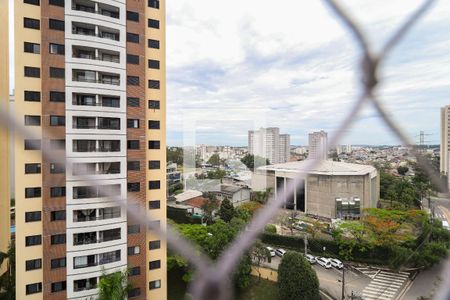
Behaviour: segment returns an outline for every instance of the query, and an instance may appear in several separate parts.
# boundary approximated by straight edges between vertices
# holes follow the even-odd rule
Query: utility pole
[[[305,231],[304,236],[304,253],[306,257],[307,254],[307,246],[308,242],[307,238],[307,234]]]

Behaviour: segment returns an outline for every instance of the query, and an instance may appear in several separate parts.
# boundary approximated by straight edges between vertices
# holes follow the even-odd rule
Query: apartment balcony
[[[73,199],[84,199],[101,198],[120,195],[121,193],[121,188],[120,184],[114,184],[114,185],[92,186],[83,186],[73,187]]]
[[[73,120],[72,125],[73,129],[91,129],[112,130],[120,130],[121,126],[120,125],[120,118],[94,117],[73,117]]]
[[[107,220],[121,217],[121,208],[119,207],[110,207],[108,208],[92,209],[78,210],[74,211],[73,216],[73,222],[87,222]]]
[[[76,280],[74,282],[74,292],[79,292],[94,289],[98,288],[97,287],[97,277],[92,278]]]
[[[99,163],[74,163],[72,169],[72,176],[95,175],[103,175],[120,174],[120,162],[101,162]]]
[[[122,229],[119,228],[115,229],[107,230],[96,232],[86,232],[74,234],[73,241],[73,245],[76,246],[94,244],[98,243],[102,243],[121,239],[121,230]]]
[[[121,152],[121,146],[119,140],[73,140],[73,146],[72,148],[73,152],[81,153],[110,152]]]
[[[120,63],[120,56],[119,52],[111,51],[100,49],[93,48],[89,47],[73,46],[72,51],[72,57],[75,58],[90,60],[104,61],[107,62]]]
[[[120,41],[120,32],[117,30],[92,24],[73,22],[72,25],[72,34],[77,35],[89,36],[93,37],[97,37],[102,39],[106,39],[116,41]]]
[[[106,16],[116,19],[119,19],[120,15],[119,14],[119,8],[114,6],[87,0],[76,0],[72,1],[72,10],[84,12]]]
[[[105,84],[112,85],[116,85],[116,86],[120,85],[120,75],[116,74],[111,74],[102,72],[83,70],[73,70],[72,76],[72,80],[76,82],[95,83]]]
[[[120,108],[120,97],[102,95],[84,94],[75,94],[74,92],[72,99],[72,104],[78,106],[86,106],[103,107]]]
[[[115,262],[120,261],[121,257],[121,253],[120,249],[115,251],[98,254],[84,256],[74,257],[74,263],[73,261],[74,269],[78,269],[97,266],[99,265],[103,265]]]

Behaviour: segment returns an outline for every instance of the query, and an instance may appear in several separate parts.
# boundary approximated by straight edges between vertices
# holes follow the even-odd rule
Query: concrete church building
[[[284,193],[285,208],[302,212],[325,219],[345,218],[358,218],[364,208],[376,207],[379,197],[379,177],[376,169],[372,166],[323,160],[314,168],[307,169],[311,161],[301,161],[278,164],[260,167],[256,170],[252,179],[252,186],[254,191],[259,191],[270,188],[277,193],[280,189],[284,191],[289,183],[295,180],[295,192],[290,198]],[[303,180],[294,179],[300,174],[307,174]]]

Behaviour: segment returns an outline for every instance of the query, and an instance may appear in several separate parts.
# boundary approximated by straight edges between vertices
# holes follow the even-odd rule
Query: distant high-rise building
[[[328,139],[327,134],[324,130],[319,132],[314,132],[309,134],[309,150],[308,159],[312,159],[327,160],[328,158]]]
[[[165,1],[161,0],[54,0],[50,1],[29,0],[14,2],[15,80],[15,117],[33,132],[33,136],[15,135],[16,295],[17,299],[98,299],[98,282],[103,274],[129,269],[130,299],[167,299],[166,247],[164,240],[153,231],[148,229],[144,219],[130,213],[115,198],[141,211],[164,229],[166,225],[166,132]],[[66,168],[55,159],[56,153],[67,159],[70,167]],[[52,155],[44,155],[40,150],[45,148],[52,150]],[[9,65],[1,60],[0,70]],[[4,27],[0,25],[0,37],[4,36]],[[9,48],[2,38],[2,49]],[[0,73],[2,85],[5,74]],[[3,172],[0,176],[3,185]]]
[[[449,157],[450,145],[450,105],[441,108],[441,130],[440,135],[441,133],[440,156],[440,172],[448,177],[448,184],[450,187],[450,175],[449,177],[450,165]]]
[[[261,128],[258,130],[252,130],[248,132],[248,150],[250,154],[262,157],[269,159],[270,163],[281,163],[289,161],[290,155],[290,135],[286,134],[280,134],[279,128],[272,127],[270,128]]]

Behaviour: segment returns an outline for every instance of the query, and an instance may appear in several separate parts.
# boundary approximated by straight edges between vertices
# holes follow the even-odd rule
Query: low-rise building
[[[221,201],[225,199],[231,200],[229,201],[232,202],[234,206],[237,206],[241,204],[250,200],[250,189],[247,188],[242,186],[233,185],[221,184],[219,190],[213,192],[216,196],[216,198],[220,201]]]
[[[277,193],[281,193],[284,201],[284,208],[300,211],[307,214],[327,219],[360,217],[361,209],[375,207],[379,200],[379,177],[376,169],[372,166],[323,160],[318,162],[315,168],[311,168],[311,161],[307,160],[266,166],[261,167],[256,170],[252,180],[253,191],[261,191],[271,187]],[[294,184],[294,193],[288,196],[287,187]]]

